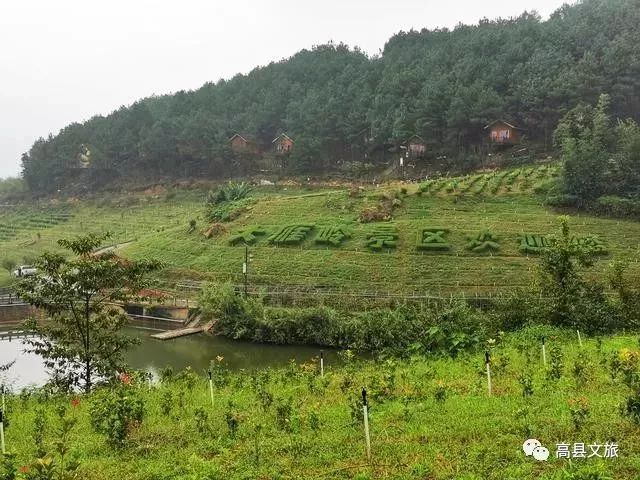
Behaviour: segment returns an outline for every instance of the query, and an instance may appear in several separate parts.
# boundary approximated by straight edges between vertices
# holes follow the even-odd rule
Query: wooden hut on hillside
[[[489,140],[491,144],[498,145],[515,145],[521,142],[524,130],[512,124],[502,120],[495,120],[483,128],[489,132]]]
[[[424,139],[418,135],[414,135],[404,142],[403,146],[406,152],[406,158],[410,160],[424,158],[426,151],[426,143]]]
[[[256,137],[250,134],[245,134],[235,133],[228,141],[230,145],[232,150],[237,153],[245,153],[256,154],[260,153],[259,143],[256,138]]]
[[[282,133],[272,141],[273,149],[274,153],[279,154],[287,154],[291,152],[293,148],[294,142],[289,136],[284,133]]]

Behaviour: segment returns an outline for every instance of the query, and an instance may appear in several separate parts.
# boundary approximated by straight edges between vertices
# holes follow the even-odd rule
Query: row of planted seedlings
[[[530,189],[532,185],[532,177],[537,177],[539,179],[546,179],[556,171],[546,166],[538,167],[520,168],[512,170],[508,170],[494,171],[489,173],[473,175],[468,175],[463,177],[434,179],[424,182],[419,185],[419,192],[424,193],[437,194],[443,191],[449,194],[454,193],[471,193],[475,195],[479,195],[485,193],[488,189],[491,194],[495,195],[503,188],[508,192],[512,192],[517,184],[522,192]]]
[[[176,373],[170,368],[162,370],[156,383],[145,373],[123,373],[115,381],[86,396],[58,395],[47,389],[24,390],[3,400],[3,424],[6,435],[5,451],[15,451],[13,431],[22,439],[18,455],[5,455],[4,464],[24,473],[40,470],[42,480],[76,472],[86,460],[75,455],[80,432],[89,428],[114,450],[163,449],[162,445],[147,445],[147,439],[156,437],[149,429],[170,434],[173,441],[202,444],[207,449],[222,452],[231,448],[250,459],[249,464],[257,471],[267,463],[277,462],[282,443],[296,442],[301,449],[296,455],[307,455],[324,442],[340,449],[343,444],[362,446],[354,451],[341,451],[341,457],[369,459],[375,466],[385,435],[379,421],[398,404],[400,415],[394,429],[400,436],[425,408],[441,412],[441,422],[452,419],[449,404],[463,397],[494,398],[486,415],[501,409],[500,397],[521,396],[521,408],[505,413],[523,438],[534,436],[539,429],[548,429],[549,418],[539,409],[558,410],[547,401],[564,397],[563,418],[551,420],[560,434],[568,432],[564,418],[576,435],[587,428],[606,437],[599,440],[613,443],[620,432],[607,432],[602,425],[592,425],[592,399],[597,399],[603,389],[623,392],[619,411],[633,424],[640,424],[640,352],[605,349],[601,338],[587,339],[577,330],[572,333],[533,329],[525,333],[516,333],[508,342],[501,333],[485,342],[486,352],[476,343],[475,353],[464,350],[465,346],[442,337],[442,332],[428,331],[422,347],[437,347],[455,358],[419,354],[407,361],[381,360],[374,362],[355,359],[349,351],[342,352],[341,367],[327,365],[323,354],[306,364],[249,372],[230,373],[219,356],[204,377],[189,369]],[[83,437],[84,441],[96,446],[94,438]]]
[[[50,228],[62,223],[69,221],[73,217],[71,213],[48,214],[36,213],[19,213],[13,215],[8,221],[0,223],[0,240],[9,240],[14,238],[23,232],[31,232],[35,230],[40,230]]]

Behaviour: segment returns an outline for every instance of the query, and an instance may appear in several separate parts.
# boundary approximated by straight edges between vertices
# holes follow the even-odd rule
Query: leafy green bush
[[[94,393],[90,407],[91,425],[96,432],[104,434],[111,445],[117,447],[122,447],[125,443],[128,436],[134,426],[143,421],[144,407],[142,400],[136,394],[135,387],[128,385],[122,385],[115,387],[102,389]]]
[[[640,201],[632,199],[609,195],[607,196],[603,196],[598,198],[595,203],[595,208],[598,212],[609,215],[623,217],[640,217]]]
[[[208,203],[206,214],[207,220],[210,222],[229,222],[237,219],[240,215],[246,211],[249,203],[246,199],[241,201],[224,202],[218,205],[209,205]]]
[[[430,308],[418,308],[403,306],[395,308],[352,313],[340,312],[326,307],[298,308],[266,307],[259,299],[241,297],[231,286],[218,287],[211,285],[204,288],[199,301],[207,317],[212,316],[218,319],[214,327],[215,332],[234,339],[281,344],[308,344],[328,346],[380,353],[384,351],[401,356],[407,355],[409,351],[418,351],[456,355],[463,350],[478,345],[497,324],[492,319],[473,309],[460,300]]]
[[[436,181],[434,180],[429,180],[419,184],[418,191],[424,193],[428,193],[431,188],[435,185]]]
[[[209,193],[207,199],[207,205],[217,205],[224,202],[231,202],[240,200],[248,197],[252,190],[251,186],[244,182],[239,182],[229,181],[228,183],[222,186],[217,190]]]
[[[556,195],[551,195],[547,196],[545,203],[548,205],[555,207],[581,207],[581,201],[579,197],[575,195],[569,194],[558,194]]]
[[[211,222],[224,222],[231,221],[237,218],[245,211],[248,204],[247,198],[252,189],[249,185],[243,182],[235,182],[231,181],[214,191],[209,193],[207,197],[205,210],[207,219]]]
[[[629,388],[630,392],[625,402],[622,406],[622,413],[631,419],[636,425],[640,425],[640,352],[624,349],[617,353],[611,361],[611,366],[613,377],[621,376],[624,384]]]

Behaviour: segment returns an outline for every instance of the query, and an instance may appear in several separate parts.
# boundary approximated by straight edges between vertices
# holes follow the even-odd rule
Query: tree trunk
[[[91,363],[89,359],[87,359],[85,363],[85,393],[90,393],[92,384],[91,379]]]

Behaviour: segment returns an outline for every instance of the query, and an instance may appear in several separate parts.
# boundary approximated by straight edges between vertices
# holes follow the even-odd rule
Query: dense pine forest
[[[459,25],[453,29],[400,32],[388,41],[380,55],[370,57],[358,49],[339,44],[328,44],[301,51],[292,57],[229,79],[206,84],[197,90],[147,98],[109,114],[67,126],[56,135],[38,139],[22,158],[24,178],[32,191],[45,193],[74,184],[94,188],[122,178],[140,180],[205,176],[216,178],[247,175],[264,169],[274,138],[284,132],[295,141],[293,149],[274,163],[285,172],[311,174],[326,173],[348,163],[385,162],[395,157],[393,151],[412,135],[420,135],[427,145],[426,160],[446,157],[450,167],[473,167],[479,156],[486,154],[487,123],[500,118],[524,129],[523,143],[547,150],[553,148],[553,132],[565,114],[581,104],[595,104],[601,94],[609,94],[609,113],[613,119],[640,118],[640,0],[587,0],[560,8],[545,22],[535,13],[524,13],[517,18],[480,21],[478,25]],[[238,153],[232,149],[229,140],[236,132],[251,138],[256,151]]]

